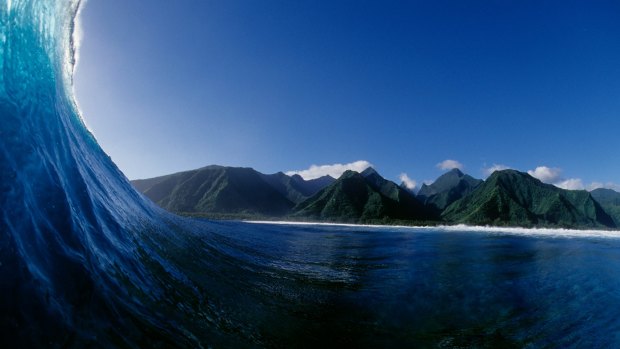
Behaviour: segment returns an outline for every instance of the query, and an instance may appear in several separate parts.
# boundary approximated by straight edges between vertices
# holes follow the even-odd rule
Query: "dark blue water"
[[[465,347],[617,347],[620,342],[620,272],[620,239],[605,237],[576,238],[572,237],[525,235],[536,232],[522,231],[520,235],[502,233],[445,231],[426,229],[295,225],[257,225],[246,223],[219,223],[218,231],[230,232],[232,249],[222,249],[233,258],[247,262],[238,278],[245,291],[230,296],[231,304],[240,299],[263,304],[261,311],[272,314],[266,318],[261,314],[247,313],[247,319],[264,339],[310,346],[399,347],[405,346],[458,348]]]
[[[601,232],[533,231],[483,232],[463,227],[455,229],[427,229],[259,224],[232,222],[211,222],[178,218],[161,210],[137,193],[84,126],[73,96],[72,76],[76,60],[75,20],[80,0],[0,0],[0,348],[165,347],[437,347],[441,348],[488,347],[618,347],[620,343],[619,301],[620,239],[616,234]]]

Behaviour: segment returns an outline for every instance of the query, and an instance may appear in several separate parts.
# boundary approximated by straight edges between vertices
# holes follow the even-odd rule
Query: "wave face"
[[[150,309],[165,296],[167,286],[176,282],[191,288],[190,283],[158,253],[156,240],[175,242],[174,229],[181,229],[175,219],[156,208],[133,190],[128,181],[99,146],[82,121],[72,93],[72,77],[75,61],[73,33],[80,0],[3,0],[0,4],[0,196],[0,344],[43,347],[98,345],[103,346],[119,346],[150,343],[144,337],[165,343],[168,334],[182,347],[192,336],[177,334],[183,326],[173,326],[162,308],[157,315]],[[154,274],[153,269],[161,269],[163,277]]]

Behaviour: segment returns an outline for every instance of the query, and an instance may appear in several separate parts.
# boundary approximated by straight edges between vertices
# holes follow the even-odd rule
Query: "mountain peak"
[[[457,168],[454,168],[450,170],[445,174],[449,174],[456,175],[459,177],[460,177],[464,176],[464,174],[461,170]]]
[[[536,178],[532,176],[528,173],[519,171],[512,169],[505,169],[507,170],[496,171],[490,175],[486,182],[490,183],[508,181],[523,181],[534,182],[544,184],[543,182]]]
[[[296,206],[294,216],[309,217],[313,219],[350,222],[362,222],[383,221],[387,219],[410,220],[424,220],[436,218],[435,212],[430,212],[411,194],[405,191],[395,183],[383,178],[371,167],[360,173],[350,170],[345,171],[340,178],[324,189],[310,198]]]
[[[471,224],[492,225],[541,226],[583,227],[615,227],[613,220],[593,198],[588,192],[564,190],[549,184],[545,184],[527,173],[514,170],[495,171],[484,183],[479,186],[469,195],[449,205],[442,214],[444,218],[454,222]]]
[[[482,180],[476,179],[466,174],[455,168],[439,176],[436,181],[429,185],[423,184],[418,192],[417,197],[425,203],[437,209],[442,210],[453,202],[465,196],[470,193],[482,183]]]
[[[362,176],[367,177],[371,175],[379,175],[379,173],[372,167],[368,167],[362,172],[361,173]]]
[[[305,181],[305,179],[303,179],[303,177],[298,174],[293,174],[291,177],[290,175],[291,179],[292,179],[296,181]]]
[[[338,178],[340,179],[353,177],[357,176],[361,176],[361,174],[353,170],[347,170]]]

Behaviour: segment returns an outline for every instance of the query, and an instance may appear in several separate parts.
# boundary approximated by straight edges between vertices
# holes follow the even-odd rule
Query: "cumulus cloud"
[[[406,188],[412,191],[416,188],[417,184],[417,182],[409,177],[406,173],[401,173],[399,177],[400,181],[406,186]]]
[[[559,168],[552,168],[545,166],[539,166],[534,170],[526,171],[532,176],[539,179],[544,182],[566,190],[588,190],[590,191],[599,188],[620,189],[620,186],[610,182],[609,183],[595,182],[585,185],[581,178],[566,178],[562,177],[562,170]]]
[[[503,170],[510,169],[510,167],[502,164],[493,164],[493,165],[487,168],[483,168],[483,174],[488,177],[489,176],[494,172]]]
[[[543,182],[553,184],[561,180],[561,169],[557,168],[552,168],[545,166],[538,166],[535,170],[531,170],[527,171],[527,173]]]
[[[582,190],[586,188],[583,184],[581,179],[577,178],[571,178],[569,179],[561,180],[561,181],[554,183],[553,184],[558,187],[563,189],[572,190]]]
[[[442,170],[445,170],[458,169],[462,170],[464,166],[459,162],[455,160],[447,159],[437,164],[436,167]]]
[[[348,170],[352,170],[357,172],[361,172],[368,168],[374,166],[369,162],[364,160],[360,160],[350,163],[344,164],[336,163],[338,164],[320,165],[311,165],[310,168],[303,170],[295,170],[286,172],[286,174],[290,176],[295,174],[299,175],[306,180],[315,179],[323,176],[328,175],[335,178],[339,178],[344,172]]]

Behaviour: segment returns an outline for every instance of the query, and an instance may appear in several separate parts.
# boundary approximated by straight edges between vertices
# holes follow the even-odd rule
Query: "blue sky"
[[[620,183],[620,3],[612,1],[327,1],[89,0],[82,14],[83,39],[76,79],[76,94],[86,122],[103,147],[130,179],[144,178],[215,164],[253,167],[265,173],[306,169],[313,165],[346,164],[361,160],[372,164],[385,177],[396,181],[403,172],[418,183],[436,178],[443,170],[439,164],[449,159],[475,177],[485,177],[485,169],[498,165],[528,171],[554,184],[573,179],[569,187],[588,187],[593,183]]]

